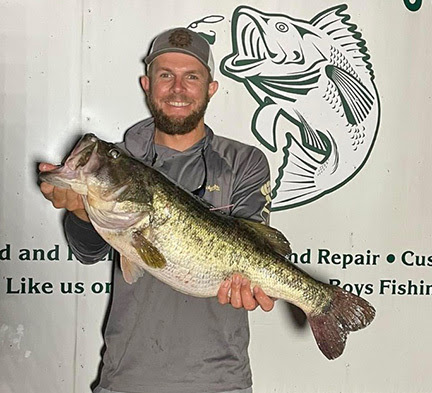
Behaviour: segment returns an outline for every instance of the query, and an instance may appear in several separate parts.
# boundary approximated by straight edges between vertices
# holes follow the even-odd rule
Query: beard
[[[194,111],[186,117],[180,118],[170,117],[164,113],[162,109],[158,107],[152,96],[151,91],[147,97],[147,103],[154,118],[155,127],[159,130],[170,135],[185,135],[195,129],[202,118],[203,118],[210,99],[208,93],[201,104],[196,111]],[[180,98],[182,101],[181,97],[174,97],[174,96],[167,99],[175,101],[175,100]]]

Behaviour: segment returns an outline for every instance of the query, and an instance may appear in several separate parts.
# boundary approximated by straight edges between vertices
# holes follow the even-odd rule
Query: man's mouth
[[[178,107],[185,107],[191,104],[189,102],[179,101],[167,101],[167,104],[171,106]]]

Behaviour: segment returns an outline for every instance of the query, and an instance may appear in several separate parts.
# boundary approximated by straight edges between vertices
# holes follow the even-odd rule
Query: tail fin
[[[308,319],[313,333],[319,348],[326,357],[331,360],[340,356],[343,352],[348,334],[352,331],[355,331],[364,328],[370,324],[374,318],[375,314],[375,310],[367,301],[340,288],[335,287],[335,296],[324,312],[316,315],[308,314]]]

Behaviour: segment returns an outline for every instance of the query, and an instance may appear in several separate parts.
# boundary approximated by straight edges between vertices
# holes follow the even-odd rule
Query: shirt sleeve
[[[234,182],[232,200],[233,207],[231,213],[233,216],[246,218],[268,224],[269,220],[270,204],[271,200],[270,195],[270,173],[268,161],[263,153],[258,148],[252,148],[251,152],[243,159],[239,161],[236,169],[236,177]]]
[[[92,224],[82,220],[77,217],[71,212],[67,212],[64,223],[65,235],[71,250],[78,260],[84,264],[94,264],[103,258],[110,250],[110,245],[103,240],[93,227]]]

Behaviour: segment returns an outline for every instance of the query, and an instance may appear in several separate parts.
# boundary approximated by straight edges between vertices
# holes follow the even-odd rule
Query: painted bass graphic
[[[354,177],[366,162],[376,138],[380,116],[380,106],[372,68],[365,43],[355,25],[349,22],[350,16],[345,13],[347,5],[340,5],[321,12],[309,21],[292,18],[286,15],[265,13],[246,6],[240,6],[234,12],[232,20],[232,38],[233,52],[221,61],[221,73],[243,84],[259,105],[252,119],[252,132],[269,151],[283,153],[283,163],[279,170],[273,191],[273,210],[287,209],[308,203],[338,188]]]

